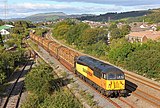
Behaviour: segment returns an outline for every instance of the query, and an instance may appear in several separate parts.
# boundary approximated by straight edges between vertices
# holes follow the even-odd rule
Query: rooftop
[[[136,32],[132,32],[129,34],[128,35],[128,36],[137,37],[144,37],[145,36],[149,39],[155,40],[160,39],[160,31],[151,31],[147,30],[147,31]]]
[[[0,30],[7,29],[9,29],[15,26],[9,25],[2,25],[1,27],[0,25]]]
[[[119,72],[117,73],[122,72],[121,70],[113,66],[100,61],[90,57],[86,56],[80,56],[78,60],[79,60],[84,63],[91,68],[97,71],[104,72],[102,73],[111,72]]]

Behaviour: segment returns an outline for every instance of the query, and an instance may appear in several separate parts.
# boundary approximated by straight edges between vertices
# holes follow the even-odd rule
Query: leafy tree
[[[65,20],[56,24],[53,28],[52,33],[55,38],[59,38],[62,39],[66,38],[66,35],[68,31],[71,26],[75,25],[75,22],[71,20],[67,19],[68,20]]]
[[[0,26],[5,24],[0,18]]]
[[[105,42],[101,40],[102,41],[100,41],[96,43],[91,45],[86,45],[88,46],[84,47],[85,53],[87,53],[98,57],[105,56],[107,55],[109,50],[109,46],[107,46]]]
[[[60,25],[57,27],[58,28],[54,30],[54,36],[60,39],[65,39],[65,36],[68,31],[70,27],[69,25],[65,24],[61,25]]]
[[[89,28],[89,25],[84,23],[79,23],[75,25],[70,28],[66,35],[66,37],[67,43],[71,44],[75,43],[74,44],[78,46],[83,40],[81,38],[81,34],[83,33],[85,29]]]
[[[157,26],[157,31],[160,31],[160,26]]]
[[[34,25],[30,22],[24,21],[16,21],[14,24],[14,26],[16,27],[12,28],[12,33],[17,34],[27,34],[25,33],[29,31],[26,29],[31,28],[36,26]]]
[[[131,29],[132,28],[128,25],[124,25],[123,27],[122,25],[121,31],[121,35],[124,36],[130,33]]]
[[[35,94],[28,94],[30,95],[26,97],[28,98],[22,103],[21,108],[40,108],[41,104],[42,102],[43,104],[43,99],[39,97]],[[47,98],[47,97],[46,96],[46,98]]]
[[[46,96],[48,94],[49,94],[52,87],[51,86],[51,81],[53,80],[52,69],[51,67],[44,65],[46,66],[39,65],[41,66],[37,66],[36,68],[33,68],[29,74],[27,74],[25,81],[25,85],[27,90],[30,91],[38,96],[42,97],[42,98]]]
[[[0,32],[0,38],[1,44],[3,47],[3,39],[1,34]]]
[[[135,71],[140,74],[150,77],[158,78],[159,77],[160,79],[160,60],[158,59],[160,56],[160,54],[158,50],[154,50],[152,49],[148,50],[144,49],[145,50],[139,50],[130,54],[129,55],[126,61],[126,68],[128,68],[130,70]]]
[[[37,31],[34,33],[38,36],[44,37],[44,35],[50,30],[46,29],[39,28],[35,30]]]
[[[122,37],[121,32],[119,28],[116,28],[112,30],[111,33],[111,40],[114,39],[122,38],[123,36]]]
[[[104,40],[107,34],[106,30],[105,30],[98,28],[89,28],[87,29],[82,33],[81,38],[83,40],[82,43],[83,46],[90,45],[94,44],[101,40]]]
[[[111,62],[113,62],[117,65],[118,63],[122,63],[119,65],[125,65],[123,63],[130,53],[132,53],[135,49],[135,45],[130,43],[129,43],[123,39],[117,39],[119,40],[115,40],[111,46],[111,48],[109,52],[108,56]]]
[[[109,28],[109,31],[111,31],[118,28],[116,23],[112,23]]]
[[[129,33],[131,29],[132,28],[128,25],[125,25],[120,28],[115,27],[117,26],[112,25],[110,29],[111,31],[111,40],[114,39],[122,38],[126,36],[128,33],[129,35]]]
[[[74,98],[72,94],[71,95],[69,91],[59,90],[61,91],[57,91],[52,95],[54,96],[49,96],[46,98],[45,98],[44,102],[41,106],[41,108],[46,108],[44,107],[51,108],[80,108],[82,107],[80,103]]]

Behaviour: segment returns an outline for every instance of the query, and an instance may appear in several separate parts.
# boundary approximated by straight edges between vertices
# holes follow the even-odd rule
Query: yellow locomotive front
[[[120,72],[116,73],[118,72],[111,72],[107,74],[107,78],[106,82],[107,86],[106,85],[106,90],[124,90],[125,88],[125,83],[124,74]]]
[[[107,95],[124,95],[126,93],[125,88],[125,77],[123,72],[121,71],[117,71],[117,68],[115,71],[112,67],[112,71],[110,72],[108,72],[104,74],[105,82],[104,82],[106,86]]]

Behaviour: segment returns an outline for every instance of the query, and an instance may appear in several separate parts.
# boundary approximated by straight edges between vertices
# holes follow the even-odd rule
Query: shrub
[[[41,97],[45,97],[46,95],[50,93],[52,85],[51,87],[51,81],[53,80],[52,69],[51,67],[44,65],[39,65],[41,66],[37,66],[37,67],[32,69],[30,73],[26,76],[25,82],[25,86],[28,91],[30,91],[35,94]]]

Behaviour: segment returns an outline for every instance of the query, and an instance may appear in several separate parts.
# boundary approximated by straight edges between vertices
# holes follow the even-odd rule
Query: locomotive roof
[[[106,73],[111,72],[117,72],[115,73],[123,72],[123,71],[109,64],[103,62],[87,56],[80,56],[78,59],[78,61],[80,61],[88,66],[94,70],[96,70],[104,73],[108,72]]]

